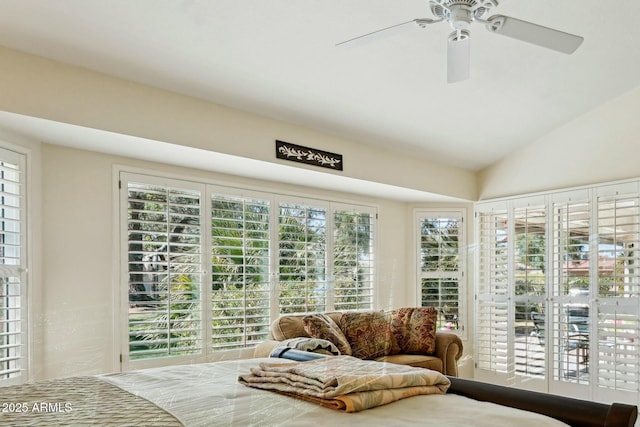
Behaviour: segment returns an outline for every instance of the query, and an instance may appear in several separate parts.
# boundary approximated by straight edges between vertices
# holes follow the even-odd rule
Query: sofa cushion
[[[269,339],[280,341],[287,339],[299,337],[311,337],[305,330],[302,320],[307,314],[284,314],[273,321],[269,331]],[[325,313],[337,324],[339,324],[340,318],[343,314],[340,312]]]
[[[352,355],[352,350],[350,344],[338,325],[332,318],[325,314],[319,313],[303,316],[302,321],[304,327],[304,331],[312,337],[327,340],[336,345],[342,355]]]
[[[377,312],[345,312],[341,319],[340,326],[351,347],[353,356],[363,359],[374,359],[383,356],[399,353],[400,349],[395,340],[391,332],[390,321],[390,316],[381,311]]]
[[[392,363],[408,365],[423,368],[435,370],[444,373],[444,365],[443,360],[435,356],[422,355],[416,354],[397,354],[380,357],[374,360]]]
[[[402,353],[414,353],[432,355],[435,351],[436,324],[437,318],[437,310],[432,307],[419,307],[415,308],[401,308],[392,311],[390,321],[392,334],[399,346]]]

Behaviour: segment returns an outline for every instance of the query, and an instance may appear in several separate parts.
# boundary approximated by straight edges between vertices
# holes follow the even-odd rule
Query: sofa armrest
[[[270,357],[271,353],[276,346],[280,344],[280,341],[274,340],[267,340],[258,344],[255,348],[253,358],[259,358]]]
[[[438,332],[436,334],[435,355],[443,361],[443,371],[444,375],[457,376],[458,372],[457,362],[463,354],[463,345],[461,340],[458,335],[446,332]]]

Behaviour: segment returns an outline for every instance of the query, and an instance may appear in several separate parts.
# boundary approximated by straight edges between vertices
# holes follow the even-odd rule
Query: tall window
[[[201,333],[201,245],[201,194],[199,190],[182,188],[169,184],[127,183],[127,234],[128,256],[129,312],[129,355],[131,359],[193,354],[201,351],[203,346]]]
[[[213,335],[211,344],[214,349],[223,349],[243,347],[255,344],[267,338],[270,321],[271,293],[270,259],[271,237],[270,231],[271,217],[271,202],[255,197],[237,197],[218,194],[211,194],[212,205],[211,210],[212,293],[211,298]]]
[[[462,248],[464,248],[463,235],[463,220],[462,211],[445,212],[432,210],[418,210],[415,214],[415,219],[417,226],[418,257],[417,264],[421,306],[435,308],[439,311],[438,324],[439,329],[454,330],[463,330],[461,301],[463,277],[463,269]]]
[[[278,243],[279,307],[283,313],[298,313],[327,311],[329,293],[327,287],[327,221],[327,211],[324,207],[305,204],[281,202],[279,206],[278,219],[279,228]]]
[[[333,264],[332,269],[333,285],[333,309],[338,311],[351,310],[367,310],[373,307],[374,259],[374,220],[375,214],[372,209],[365,210],[361,207],[352,207],[338,206],[333,211]]]
[[[0,149],[0,385],[7,385],[27,380],[27,330],[26,279],[25,208],[25,192],[24,179],[25,161],[24,156],[4,149]]]
[[[367,206],[353,206],[327,201],[294,198],[280,195],[122,173],[121,185],[123,233],[123,261],[128,289],[127,320],[128,353],[122,356],[127,361],[142,361],[173,356],[204,357],[213,351],[250,347],[266,339],[271,322],[280,314],[340,310],[366,310],[373,309],[375,209]]]
[[[476,376],[480,379],[496,381],[557,393],[571,393],[576,396],[603,401],[616,400],[638,405],[637,391],[640,387],[640,375],[637,366],[640,361],[640,271],[636,268],[640,259],[637,248],[640,243],[640,180],[620,184],[477,204],[479,231],[476,344]]]

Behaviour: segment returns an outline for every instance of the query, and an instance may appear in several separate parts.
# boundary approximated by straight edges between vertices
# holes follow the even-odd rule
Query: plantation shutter
[[[478,246],[478,254],[479,258],[476,311],[476,366],[479,373],[498,374],[506,374],[509,368],[508,363],[508,331],[507,327],[509,311],[509,272],[508,267],[509,256],[508,243],[509,239],[508,218],[506,207],[499,206],[492,209],[491,206],[483,206],[486,210],[478,212],[479,241]]]
[[[373,308],[375,273],[375,228],[376,208],[292,197],[210,184],[128,173],[120,173],[122,285],[129,288],[121,302],[123,335],[120,343],[130,351],[122,351],[122,369],[151,367],[166,364],[209,360],[216,351],[231,350],[234,358],[242,354],[239,350],[256,345],[268,338],[271,323],[279,314],[317,312],[332,310],[369,310]]]
[[[334,282],[332,298],[333,304],[332,310],[340,311],[347,310],[368,310],[373,308],[374,266],[374,221],[375,213],[371,210],[364,211],[363,207],[333,207],[333,272]]]
[[[477,378],[537,389],[541,383],[546,385],[542,391],[605,402],[616,401],[638,405],[640,346],[640,255],[637,248],[640,244],[640,180],[508,200],[482,203],[478,205],[478,273]],[[500,329],[500,313],[507,311],[514,328],[505,340],[514,340],[515,348],[502,346],[503,336]],[[514,287],[515,294],[504,303],[501,296],[505,290],[503,278]],[[500,374],[502,366],[506,375],[483,376],[486,372]],[[544,346],[544,359],[541,351],[534,338]],[[511,371],[511,360],[515,360],[515,372]],[[547,381],[534,381],[538,377]]]
[[[518,267],[513,271],[514,283],[513,295],[514,307],[510,334],[513,338],[513,357],[517,381],[526,381],[534,377],[543,379],[546,375],[545,349],[547,336],[546,331],[546,269],[547,234],[546,227],[546,207],[543,198],[513,205],[513,238],[514,264]]]
[[[610,398],[613,392],[616,400],[636,403],[635,395],[640,388],[640,373],[638,366],[640,355],[640,270],[640,254],[638,250],[640,243],[640,192],[638,182],[624,185],[599,188],[597,200],[598,219],[597,276],[597,295],[598,303],[596,341],[592,341],[594,345],[591,354],[597,354],[597,394]]]
[[[416,218],[418,229],[418,276],[420,283],[420,296],[421,306],[436,308],[439,314],[437,327],[452,330],[461,329],[461,286],[463,278],[462,259],[461,249],[464,245],[462,241],[463,231],[462,212],[416,211]]]
[[[592,205],[587,191],[578,191],[573,193],[554,196],[552,204],[553,214],[552,218],[553,236],[552,242],[553,250],[553,296],[549,313],[552,330],[553,380],[559,382],[588,385],[590,381],[589,366],[591,361],[585,357],[589,345],[590,315],[593,311],[590,306],[592,285],[590,270],[597,261],[594,257],[591,243],[592,219]]]
[[[267,338],[270,322],[270,203],[264,200],[241,197],[235,197],[213,194],[212,199],[211,215],[212,255],[212,321],[213,328],[212,345],[214,349],[239,348],[257,344]]]
[[[326,278],[327,244],[327,208],[322,206],[315,206],[305,203],[279,202],[278,218],[279,230],[278,235],[279,301],[280,313],[297,313],[320,312],[326,311],[327,303],[327,282]]]
[[[170,181],[166,183],[127,182],[125,187],[127,194],[127,227],[129,302],[128,306],[129,344],[129,359],[188,355],[201,353],[203,348],[201,333],[201,289],[202,285],[201,234],[201,189],[183,188],[184,182],[173,185]]]
[[[546,323],[547,269],[547,211],[544,197],[506,202],[500,202],[479,206],[478,217],[479,241],[479,275],[477,305],[477,363],[479,377],[485,379],[500,378],[500,382],[515,385],[526,383],[529,388],[540,389],[545,386],[546,368],[546,352],[548,336]]]
[[[24,156],[4,149],[0,149],[0,385],[8,385],[21,382],[27,379],[27,318],[26,295],[26,261],[24,191],[24,177],[25,161]]]

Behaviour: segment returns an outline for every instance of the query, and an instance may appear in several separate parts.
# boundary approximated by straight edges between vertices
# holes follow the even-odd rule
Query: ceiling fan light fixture
[[[462,6],[457,6],[452,9],[448,21],[451,27],[455,30],[467,30],[470,26],[473,20],[472,16],[472,12],[469,8]]]
[[[474,18],[481,18],[486,15],[491,8],[497,6],[496,0],[429,0],[431,12],[435,16],[448,21],[451,19],[452,11],[456,9],[464,8],[470,12]]]

